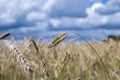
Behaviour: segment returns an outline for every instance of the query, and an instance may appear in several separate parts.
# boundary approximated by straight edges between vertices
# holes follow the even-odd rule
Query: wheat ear
[[[37,52],[39,52],[39,50],[36,43],[33,38],[30,38],[30,41],[34,46]]]
[[[67,37],[68,33],[66,32],[65,32],[61,34],[56,37],[53,41],[48,44],[48,48],[54,47],[55,46],[65,39]]]
[[[11,34],[8,32],[7,32],[5,33],[0,36],[0,40],[4,39],[5,38]]]
[[[9,42],[7,45],[7,46],[10,50],[10,52],[11,50],[14,56],[20,64],[22,67],[23,65],[24,70],[28,72],[33,72],[33,69],[32,69],[30,64],[26,58],[25,58],[23,54],[20,50],[19,48],[18,48],[13,44]]]

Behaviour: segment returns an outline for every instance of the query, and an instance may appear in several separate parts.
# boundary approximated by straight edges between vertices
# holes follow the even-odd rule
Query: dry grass
[[[18,42],[14,44],[20,51],[24,52],[23,54],[24,56],[29,62],[34,70],[33,73],[25,73],[23,69],[20,66],[20,65],[16,59],[12,54],[8,47],[4,46],[2,40],[0,43],[1,43],[0,48],[0,80],[109,80],[108,76],[107,78],[106,75],[103,65],[98,57],[94,54],[94,50],[86,43],[82,43],[78,42],[75,43],[71,42],[64,43],[62,42],[54,48],[48,48],[48,45],[41,42],[40,43],[40,44],[34,42],[28,47],[25,43],[30,44],[28,43],[32,43],[28,40],[27,40],[22,43],[20,43]],[[117,42],[112,40],[107,43],[106,43],[95,41],[90,42],[95,49],[96,49],[105,65],[107,69],[112,80],[120,80],[120,42]],[[32,38],[31,41],[33,41]]]

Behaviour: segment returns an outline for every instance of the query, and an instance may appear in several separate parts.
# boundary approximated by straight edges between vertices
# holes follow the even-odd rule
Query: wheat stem
[[[112,80],[109,74],[109,72],[106,67],[104,62],[97,51],[91,44],[90,42],[86,40],[83,36],[76,32],[71,32],[81,37],[84,41],[88,43],[91,48],[92,48],[99,59],[103,65],[105,71],[107,76],[109,79],[110,80]]]

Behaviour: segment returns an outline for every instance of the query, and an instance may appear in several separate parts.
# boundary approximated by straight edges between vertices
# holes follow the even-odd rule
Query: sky
[[[89,40],[94,39],[101,40],[105,38],[106,36],[111,35],[120,35],[120,0],[0,0],[0,34],[4,33],[5,32],[9,32],[18,39],[22,39],[25,37],[29,37],[31,36],[35,38],[36,39],[42,38],[46,38],[53,37],[63,32],[77,32],[84,36],[85,38]],[[74,37],[73,33],[68,36],[70,37]]]

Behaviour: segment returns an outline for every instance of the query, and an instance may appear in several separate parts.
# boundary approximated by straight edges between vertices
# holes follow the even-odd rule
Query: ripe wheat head
[[[7,42],[7,44],[6,44],[9,49],[12,53],[15,58],[16,60],[17,58],[17,61],[21,64],[19,65],[23,67],[25,71],[29,72],[33,72],[33,70],[29,62],[24,56],[22,52],[21,52],[19,48],[18,48],[13,44],[11,42]]]
[[[0,40],[4,39],[5,38],[11,34],[8,32],[7,32],[5,33],[0,36]]]
[[[65,39],[67,37],[68,33],[66,32],[65,32],[61,34],[56,37],[53,41],[48,44],[48,48],[54,47],[55,46]]]

